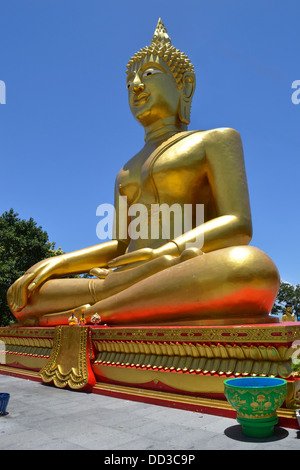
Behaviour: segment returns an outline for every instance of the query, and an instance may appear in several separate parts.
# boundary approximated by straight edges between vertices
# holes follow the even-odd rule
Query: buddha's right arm
[[[53,276],[61,276],[85,273],[89,272],[92,268],[99,267],[107,267],[109,261],[119,256],[124,254],[129,243],[129,239],[122,239],[118,236],[113,240],[90,247],[44,260],[29,269],[28,273],[38,272],[35,280],[34,278],[34,288],[46,279]],[[115,186],[115,206],[114,233],[119,233],[119,226],[123,224],[124,211],[119,210],[119,195],[117,180]]]
[[[33,276],[35,274],[29,286],[29,291],[37,288],[42,282],[51,277],[57,277],[75,274],[88,273],[93,267],[103,267],[107,266],[108,262],[116,256],[119,256],[125,253],[127,246],[123,241],[113,240],[101,244],[50,258],[44,260],[31,267],[26,273]]]
[[[101,244],[79,250],[43,260],[35,265],[27,271],[28,273],[32,272],[43,264],[50,262],[57,264],[57,275],[65,275],[85,273],[90,271],[94,267],[105,267],[112,258],[119,256],[125,253],[127,246],[124,242],[117,240],[112,240]]]
[[[124,254],[127,244],[117,240],[113,240],[99,245],[94,246],[84,249],[46,259],[38,263],[33,266],[11,286],[8,292],[8,302],[12,311],[17,311],[21,310],[26,306],[28,298],[42,283],[51,278],[89,272],[92,268],[96,267],[107,266],[108,261],[117,256]]]
[[[11,286],[8,292],[8,299],[10,307],[15,311],[21,310],[26,305],[29,296],[48,279],[89,272],[93,268],[99,268],[107,266],[109,261],[119,256],[124,254],[128,245],[128,240],[123,240],[115,239],[95,246],[64,254],[43,260],[33,266]]]

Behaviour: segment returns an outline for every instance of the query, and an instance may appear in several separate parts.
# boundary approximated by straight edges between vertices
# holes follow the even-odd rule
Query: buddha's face
[[[134,117],[145,127],[154,123],[160,119],[172,116],[177,117],[181,92],[178,88],[171,72],[165,62],[161,62],[158,60],[154,62],[138,62],[134,63],[129,71],[127,78],[127,84],[129,95],[129,106]]]

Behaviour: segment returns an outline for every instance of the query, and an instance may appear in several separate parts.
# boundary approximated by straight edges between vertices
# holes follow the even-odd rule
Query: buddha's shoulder
[[[223,128],[218,128],[206,130],[192,131],[188,131],[187,138],[195,144],[193,145],[201,144],[201,145],[205,144],[210,145],[218,145],[227,142],[227,143],[240,141],[241,139],[239,132],[235,129],[226,127],[221,127]]]

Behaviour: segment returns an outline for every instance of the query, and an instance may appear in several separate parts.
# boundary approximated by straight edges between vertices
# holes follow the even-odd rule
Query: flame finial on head
[[[171,45],[171,40],[163,23],[161,19],[162,18],[159,18],[151,43],[152,44],[161,44],[159,45],[167,44]]]

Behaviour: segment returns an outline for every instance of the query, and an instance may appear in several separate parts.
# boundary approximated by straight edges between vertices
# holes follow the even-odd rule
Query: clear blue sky
[[[12,208],[24,219],[31,217],[48,232],[50,240],[67,252],[99,243],[96,233],[97,222],[96,209],[101,203],[113,203],[114,176],[126,161],[143,145],[143,130],[130,114],[125,83],[125,68],[128,60],[136,51],[150,43],[157,21],[161,17],[175,46],[186,53],[194,65],[197,76],[197,86],[193,103],[190,129],[207,129],[219,127],[233,127],[239,131],[243,140],[254,228],[253,244],[268,253],[278,266],[282,279],[294,284],[300,283],[299,266],[299,186],[300,106],[292,103],[292,82],[300,79],[299,59],[300,55],[299,26],[300,0],[190,0],[186,2],[175,0],[156,0],[138,2],[86,0],[0,0],[0,79],[6,83],[6,105],[0,105],[0,154],[1,160],[0,213]]]

